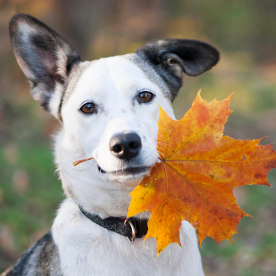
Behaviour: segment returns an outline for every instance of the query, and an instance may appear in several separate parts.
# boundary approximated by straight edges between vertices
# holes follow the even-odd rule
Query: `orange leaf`
[[[257,184],[269,186],[267,175],[270,170],[276,167],[276,153],[271,145],[259,145],[260,140],[236,140],[223,134],[224,125],[231,112],[229,108],[231,95],[227,99],[220,101],[215,100],[208,102],[202,99],[199,92],[191,108],[180,121],[173,120],[160,107],[159,129],[157,146],[161,161],[152,168],[150,175],[144,178],[141,184],[134,189],[131,194],[132,199],[129,207],[128,218],[144,211],[152,212],[148,224],[148,232],[145,238],[154,237],[157,241],[157,252],[159,253],[169,244],[173,242],[180,244],[179,232],[182,219],[190,222],[197,231],[200,244],[205,237],[210,236],[219,242],[226,238],[231,241],[233,234],[237,233],[237,225],[242,217],[249,216],[237,204],[232,190],[237,186]]]

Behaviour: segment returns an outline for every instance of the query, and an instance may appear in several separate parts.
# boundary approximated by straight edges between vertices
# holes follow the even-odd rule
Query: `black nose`
[[[129,133],[120,133],[113,136],[110,141],[110,150],[114,156],[115,156],[120,159],[124,159],[128,160],[133,158],[136,157],[141,149],[141,140],[137,133],[133,132]]]

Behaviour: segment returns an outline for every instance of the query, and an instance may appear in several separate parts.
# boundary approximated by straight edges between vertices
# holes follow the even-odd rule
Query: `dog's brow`
[[[60,102],[58,110],[58,116],[61,121],[62,121],[61,111],[62,109],[63,104],[68,100],[70,96],[73,92],[77,84],[77,83],[85,69],[92,63],[90,62],[84,62],[82,63],[77,65],[77,67],[73,67],[70,73],[68,81],[66,84],[61,96]]]
[[[158,74],[152,67],[151,65],[136,54],[129,54],[129,55],[122,56],[127,59],[135,65],[142,70],[146,77],[156,85],[158,86],[164,95],[164,96],[170,100],[172,100],[172,91],[170,91],[170,89],[165,83],[163,80]]]

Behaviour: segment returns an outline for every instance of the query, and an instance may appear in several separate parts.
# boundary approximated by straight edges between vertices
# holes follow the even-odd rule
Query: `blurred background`
[[[147,41],[162,38],[186,38],[202,40],[216,46],[221,52],[221,60],[213,70],[197,78],[185,77],[185,84],[175,102],[175,108],[178,119],[190,106],[198,90],[202,88],[202,96],[209,100],[215,97],[222,99],[235,90],[231,106],[234,111],[227,124],[225,133],[235,138],[250,139],[264,137],[263,143],[276,142],[276,0],[234,0],[230,1],[214,0],[100,0],[49,0],[45,1],[25,0],[0,0],[0,93],[1,97],[0,104],[0,271],[10,265],[34,242],[50,229],[57,208],[64,197],[53,163],[51,136],[59,126],[57,122],[34,102],[28,92],[28,84],[18,66],[11,50],[8,34],[8,23],[13,14],[20,12],[28,13],[47,23],[66,38],[80,53],[84,61],[112,55],[124,54],[134,51]],[[213,276],[223,275],[262,276],[276,275],[276,173],[274,169],[268,176],[273,187],[243,187],[235,190],[238,202],[246,212],[252,214],[253,218],[244,218],[238,226],[238,234],[233,237],[234,244],[225,241],[219,244],[210,238],[204,239],[201,249],[206,275]]]

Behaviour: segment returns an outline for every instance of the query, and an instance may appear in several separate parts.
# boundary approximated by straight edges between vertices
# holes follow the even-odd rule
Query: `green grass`
[[[36,240],[39,233],[49,231],[51,222],[55,215],[55,211],[59,203],[63,197],[63,193],[54,168],[52,153],[48,145],[32,144],[26,144],[22,145],[16,145],[18,158],[12,165],[4,156],[7,155],[1,147],[0,151],[1,183],[0,187],[1,195],[0,206],[1,210],[0,214],[1,228],[5,227],[10,232],[11,238],[10,248],[3,248],[8,251],[13,255],[16,255],[21,251],[28,248],[31,242]],[[26,182],[20,183],[20,176],[22,179],[22,173],[27,178]],[[15,180],[16,174],[20,173],[19,180]],[[6,263],[0,262],[0,270]]]

